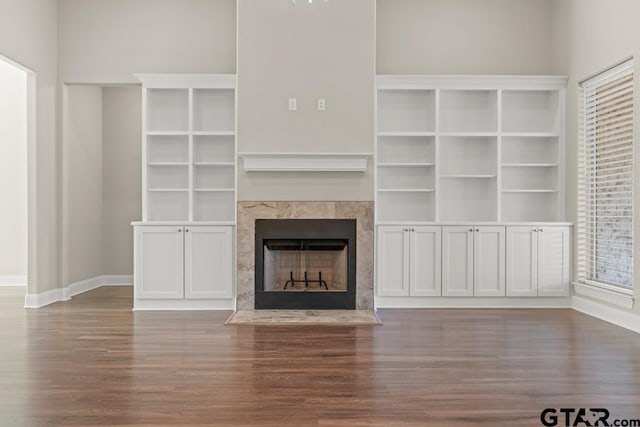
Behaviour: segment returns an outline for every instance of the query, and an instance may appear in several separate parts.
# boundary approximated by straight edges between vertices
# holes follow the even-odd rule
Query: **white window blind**
[[[629,60],[584,82],[582,86],[582,99],[580,147],[581,166],[578,183],[578,279],[583,282],[628,287],[632,286],[633,256],[633,63]]]

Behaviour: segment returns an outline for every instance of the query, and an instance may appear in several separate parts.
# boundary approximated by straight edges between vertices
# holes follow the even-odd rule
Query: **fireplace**
[[[255,219],[255,309],[355,309],[356,293],[356,219]]]

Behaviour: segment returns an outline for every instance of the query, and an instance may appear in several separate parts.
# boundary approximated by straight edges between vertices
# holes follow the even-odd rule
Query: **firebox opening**
[[[356,220],[352,219],[256,219],[255,250],[255,309],[355,309],[356,287]]]
[[[340,292],[347,292],[347,240],[343,239],[265,239],[264,244],[264,292],[321,292],[325,291]]]

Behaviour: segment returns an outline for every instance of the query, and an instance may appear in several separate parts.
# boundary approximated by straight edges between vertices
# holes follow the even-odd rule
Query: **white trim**
[[[372,157],[373,153],[273,153],[266,152],[262,153],[239,153],[238,156],[244,160],[244,170],[248,172],[361,172],[366,171],[368,158]]]
[[[6,275],[4,276],[0,276],[0,286],[26,286],[27,284],[27,276],[25,275],[16,275],[14,276],[10,275]]]
[[[74,296],[105,286],[132,286],[133,280],[133,276],[129,275],[102,275],[70,284],[63,288],[59,288],[37,294],[29,294],[25,295],[25,308],[40,308],[53,303],[61,301],[68,301]]]
[[[146,88],[208,88],[235,89],[237,80],[236,74],[133,74]]]
[[[541,297],[530,298],[504,297],[416,297],[412,296],[408,297],[385,297],[375,296],[375,308],[572,308],[572,303],[571,298]]]
[[[556,76],[494,75],[478,76],[470,75],[376,75],[376,89],[421,89],[494,90],[502,89],[513,90],[559,90],[564,89],[568,80],[567,76]]]
[[[573,296],[572,308],[577,311],[635,332],[640,333],[640,316],[636,314],[613,307],[608,306],[592,300],[578,296]]]
[[[236,306],[236,302],[235,298],[221,299],[200,299],[196,300],[180,299],[141,299],[135,298],[133,311],[149,311],[180,310],[185,311],[208,310],[235,310]]]
[[[625,289],[603,284],[577,282],[573,282],[574,294],[591,298],[607,303],[619,306],[628,309],[632,309],[634,305],[633,291],[630,289]]]

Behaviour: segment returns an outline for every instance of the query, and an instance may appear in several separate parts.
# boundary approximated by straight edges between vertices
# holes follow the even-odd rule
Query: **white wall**
[[[553,0],[377,0],[377,74],[549,74],[552,68],[551,56],[552,30],[551,22]]]
[[[567,195],[576,195],[578,115],[578,82],[632,55],[635,57],[635,124],[640,120],[640,38],[637,27],[637,18],[640,14],[640,2],[632,0],[554,0],[554,35],[556,39],[554,57],[555,72],[568,73],[567,142]],[[634,251],[634,286],[636,295],[640,294],[640,245],[636,244]],[[577,222],[576,205],[576,197],[569,196],[566,201],[568,220]],[[634,209],[634,221],[637,225],[640,220],[640,192],[636,187]],[[635,133],[635,159],[640,158],[639,132],[636,126]],[[640,167],[636,162],[635,173],[636,186],[640,183]],[[640,227],[634,227],[634,242],[640,242]],[[640,305],[634,310],[640,314]]]
[[[31,164],[37,163],[37,169],[29,170],[29,205],[37,209],[30,210],[29,231],[30,241],[37,244],[29,245],[29,293],[36,293],[59,287],[59,255],[57,166],[56,127],[57,39],[57,0],[0,0],[0,48],[0,54],[10,58],[35,72],[36,76],[36,135],[33,149],[29,154]]]
[[[102,160],[103,194],[103,248],[103,275],[133,275],[133,229],[130,223],[141,218],[142,194],[141,185],[142,163],[141,156],[141,87],[105,87],[103,91]]]
[[[311,4],[301,1],[295,6],[288,0],[261,1],[238,0],[238,33],[238,109],[238,149],[242,152],[373,152],[375,0],[361,0],[318,2]],[[239,168],[239,200],[373,200],[372,167],[369,171],[364,174],[248,173]],[[287,99],[297,97],[298,111],[288,112]],[[316,111],[316,98],[325,98],[327,109],[323,112]]]
[[[66,260],[65,281],[69,284],[103,275],[103,185],[102,162],[102,87],[69,85],[66,89],[65,140],[64,159],[66,195],[65,199],[66,229],[65,235],[67,256]]]
[[[27,271],[27,113],[27,89],[26,72],[0,59],[0,137],[0,198],[4,207],[0,213],[0,272],[0,284],[3,276],[22,276],[26,281]]]
[[[60,79],[67,83],[137,83],[133,73],[235,73],[236,55],[236,0],[59,0],[59,43]]]

